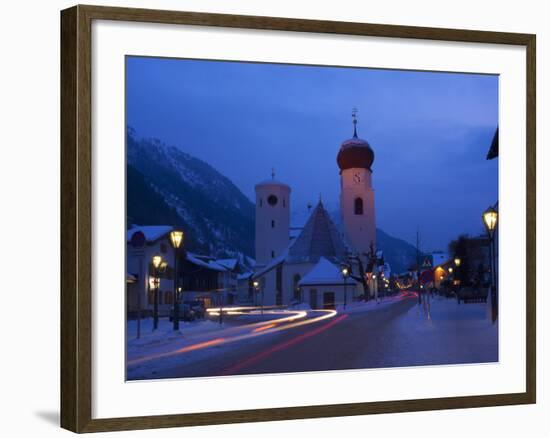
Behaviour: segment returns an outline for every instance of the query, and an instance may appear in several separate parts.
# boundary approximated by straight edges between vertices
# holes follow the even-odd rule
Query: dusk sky
[[[373,168],[377,226],[392,235],[414,243],[417,229],[421,232],[422,250],[446,250],[449,242],[461,233],[476,235],[482,232],[481,212],[498,200],[498,160],[486,161],[486,155],[498,123],[498,76],[461,74],[228,62],[127,57],[127,122],[139,136],[157,138],[207,162],[230,179],[253,201],[255,183],[269,178],[273,166],[277,178],[291,186],[291,207],[293,222],[298,225],[306,215],[308,202],[315,204],[321,195],[326,208],[332,212],[339,209],[339,176],[336,158],[341,143],[353,134],[351,111],[354,106],[358,109],[358,136],[369,142],[375,153]]]

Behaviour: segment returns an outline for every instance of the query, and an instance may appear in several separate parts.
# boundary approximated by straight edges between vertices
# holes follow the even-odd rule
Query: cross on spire
[[[352,120],[354,127],[354,131],[353,138],[357,138],[357,119],[358,109],[355,107],[353,107],[352,110]]]
[[[272,169],[271,174],[273,180],[275,177],[275,170],[273,166]]]

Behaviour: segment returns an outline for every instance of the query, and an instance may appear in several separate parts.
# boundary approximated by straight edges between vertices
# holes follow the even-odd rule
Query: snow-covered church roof
[[[322,285],[342,285],[346,284],[351,286],[356,284],[355,280],[351,278],[344,280],[340,268],[322,256],[315,266],[303,277],[299,283],[299,286]]]

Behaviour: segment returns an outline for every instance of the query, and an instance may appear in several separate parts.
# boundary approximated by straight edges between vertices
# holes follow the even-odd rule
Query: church
[[[366,294],[374,295],[376,286],[371,274],[365,274],[372,253],[376,247],[376,235],[374,193],[372,186],[372,165],[374,161],[374,153],[368,142],[358,137],[356,110],[353,114],[353,136],[342,143],[337,153],[336,160],[340,173],[340,208],[343,230],[339,231],[331,219],[321,200],[312,211],[305,225],[293,240],[290,236],[291,187],[273,177],[255,186],[256,199],[255,244],[256,266],[253,278],[265,305],[283,305],[306,303],[313,309],[344,306],[353,300]]]

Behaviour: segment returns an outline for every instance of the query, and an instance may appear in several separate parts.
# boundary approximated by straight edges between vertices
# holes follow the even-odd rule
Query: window
[[[354,214],[357,215],[363,215],[363,200],[359,197],[357,198],[355,198],[354,205]]]
[[[275,222],[273,219],[271,222],[271,228],[275,228]]]
[[[259,205],[261,208],[263,204],[263,200],[261,197],[259,200]]]
[[[274,195],[270,195],[267,200],[268,202],[271,206],[275,206],[277,204],[278,200],[277,196]]]
[[[287,199],[283,198],[283,207],[286,207],[286,200]]]

